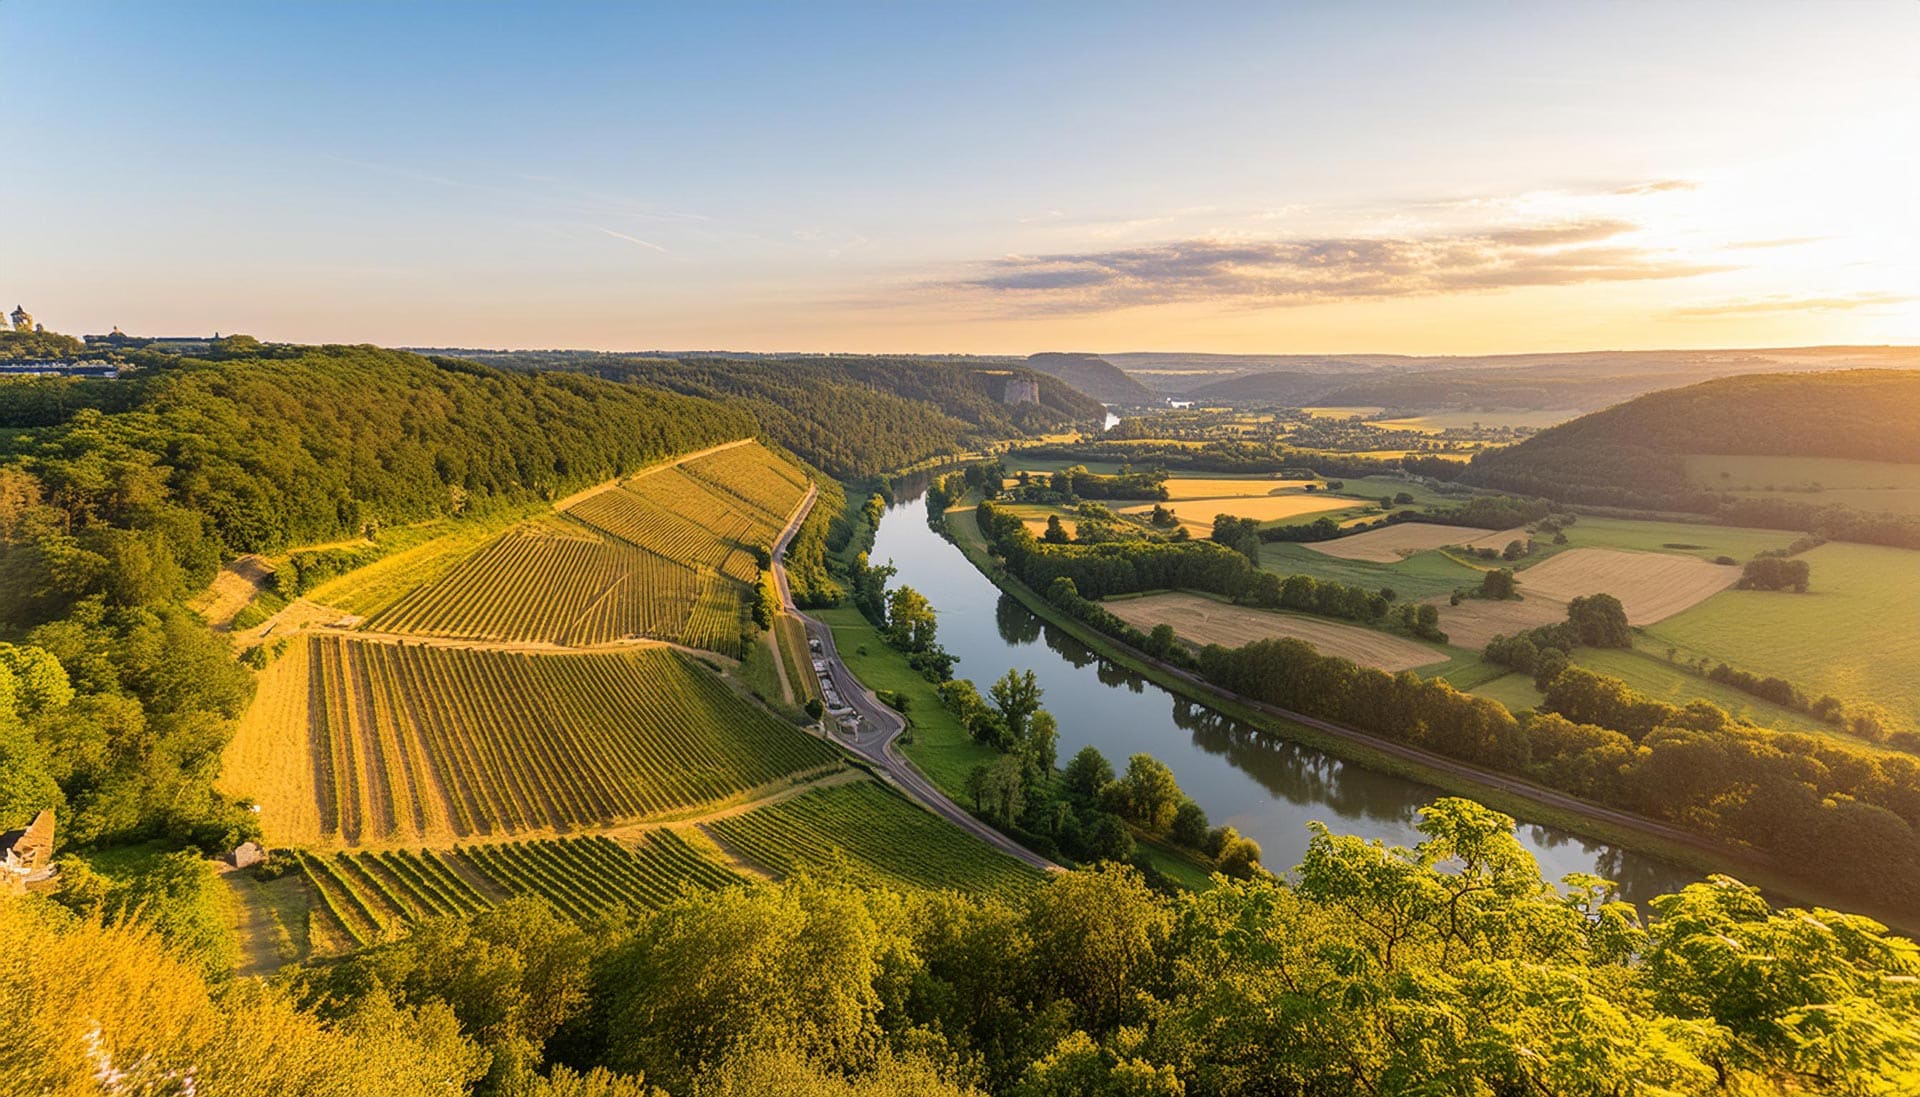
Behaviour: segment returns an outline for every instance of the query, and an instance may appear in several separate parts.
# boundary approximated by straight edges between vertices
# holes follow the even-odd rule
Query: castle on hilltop
[[[32,315],[25,310],[23,306],[17,305],[9,316],[14,332],[25,332],[44,331],[44,327],[39,327],[35,325]]]

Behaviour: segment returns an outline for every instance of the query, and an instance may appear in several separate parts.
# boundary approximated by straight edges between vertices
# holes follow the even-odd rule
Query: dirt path
[[[207,589],[189,603],[189,607],[201,614],[216,631],[229,631],[234,619],[251,600],[260,593],[273,570],[266,558],[257,554],[249,554],[237,558],[221,568]]]
[[[266,975],[276,970],[291,959],[297,950],[284,927],[274,918],[270,901],[259,881],[221,861],[215,870],[228,889],[233,917],[231,922],[242,959],[236,973],[240,975]]]

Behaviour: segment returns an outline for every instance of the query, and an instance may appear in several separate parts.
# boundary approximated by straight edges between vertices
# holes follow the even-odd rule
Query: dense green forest
[[[837,478],[862,478],[885,474],[929,459],[960,454],[977,442],[1047,432],[1074,424],[1099,423],[1102,405],[1054,378],[1015,369],[929,359],[837,357],[668,359],[579,352],[523,352],[476,357],[507,368],[575,371],[722,401],[751,412],[767,436]],[[1038,379],[1040,402],[1009,405],[1002,400],[1006,379],[1017,374]]]
[[[1920,371],[1854,370],[1819,373],[1750,375],[1720,379],[1656,393],[1553,427],[1517,445],[1476,455],[1463,480],[1568,502],[1713,513],[1734,504],[1688,479],[1682,456],[1692,454],[1825,457],[1920,464]]]
[[[13,359],[64,358],[80,355],[86,350],[81,340],[67,335],[49,332],[29,332],[0,330],[0,360]]]
[[[220,988],[143,929],[78,921],[44,900],[0,901],[0,933],[33,963],[9,964],[0,975],[0,1010],[16,1027],[0,1052],[0,1075],[24,1080],[24,1092],[78,1092],[110,1070],[133,1092],[490,1094],[523,1097],[760,1097],[1263,1097],[1274,1094],[1738,1094],[1813,1092],[1894,1097],[1920,1087],[1920,955],[1871,920],[1824,910],[1773,910],[1757,891],[1719,876],[1656,900],[1647,921],[1593,877],[1571,876],[1566,894],[1545,881],[1506,817],[1465,800],[1442,800],[1424,809],[1413,850],[1318,830],[1290,885],[1262,873],[1197,892],[1158,893],[1123,865],[1056,875],[1020,904],[946,893],[860,889],[828,877],[691,894],[653,914],[575,926],[535,899],[422,923],[408,937],[337,962],[285,970],[267,986]]]
[[[20,642],[17,666],[0,668],[0,827],[19,825],[41,806],[57,806],[63,844],[82,846],[154,836],[216,850],[252,832],[252,817],[211,792],[222,748],[252,692],[252,676],[235,661],[226,641],[180,604],[233,555],[379,533],[395,524],[545,500],[663,458],[756,433],[752,417],[708,401],[574,375],[534,375],[365,347],[274,347],[237,339],[220,341],[212,361],[134,352],[133,369],[118,381],[25,377],[0,384],[0,637]],[[831,593],[823,568],[826,533],[839,498],[834,489],[797,541],[796,585],[805,597]]]

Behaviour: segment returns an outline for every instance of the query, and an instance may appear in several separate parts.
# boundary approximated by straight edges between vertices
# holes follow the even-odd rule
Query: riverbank
[[[1731,873],[1794,901],[1861,910],[1880,920],[1905,928],[1894,912],[1878,910],[1813,887],[1745,853],[1675,827],[1583,801],[1505,773],[1489,771],[1411,747],[1319,721],[1303,722],[1226,692],[1176,668],[1152,659],[1059,612],[1039,595],[992,562],[970,505],[951,509],[945,519],[947,539],[985,579],[1028,610],[1102,658],[1183,699],[1250,726],[1257,732],[1318,750],[1375,771],[1426,784],[1444,792],[1470,797],[1522,820],[1663,859],[1692,873]]]

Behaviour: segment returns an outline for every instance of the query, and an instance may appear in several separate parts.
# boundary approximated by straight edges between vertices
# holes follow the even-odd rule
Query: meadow
[[[1568,539],[1566,546],[1554,546],[1540,538],[1536,554],[1520,565],[1525,568],[1543,560],[1555,552],[1584,547],[1681,554],[1712,560],[1724,555],[1742,563],[1764,551],[1786,548],[1799,536],[1791,532],[1707,524],[1582,516],[1564,531]]]
[[[1402,600],[1415,600],[1449,594],[1458,588],[1476,586],[1481,580],[1481,571],[1437,551],[1424,551],[1391,563],[1344,559],[1319,551],[1312,545],[1300,543],[1267,543],[1261,547],[1261,566],[1282,575],[1300,574],[1373,590],[1388,586]]]
[[[855,883],[928,888],[948,888],[1012,899],[1025,895],[1041,880],[1040,872],[1010,858],[878,783],[864,781],[819,789],[747,812],[720,818],[701,825],[737,855],[782,877],[801,871],[830,876],[842,872]]]
[[[1684,458],[1689,479],[1707,489],[1764,497],[1780,493],[1793,493],[1792,497],[1816,505],[1843,505],[1854,509],[1920,515],[1920,465],[1820,457],[1696,455]]]
[[[1831,694],[1848,703],[1879,703],[1895,714],[1897,727],[1912,728],[1920,719],[1920,627],[1920,552],[1856,544],[1830,543],[1801,554],[1813,573],[1809,594],[1727,590],[1688,611],[1646,629],[1654,644],[1675,646],[1684,656],[1707,656],[1748,672],[1782,677],[1811,695]]]
[[[713,806],[841,764],[837,751],[750,704],[684,655],[660,647],[618,653],[544,656],[315,636],[309,639],[305,722],[298,701],[284,696],[298,682],[279,681],[265,703],[285,721],[250,720],[244,748],[231,753],[224,785],[261,803],[263,826],[272,840],[282,844],[414,845],[468,836],[562,832],[618,821],[665,816]],[[285,756],[304,756],[304,768]]]

